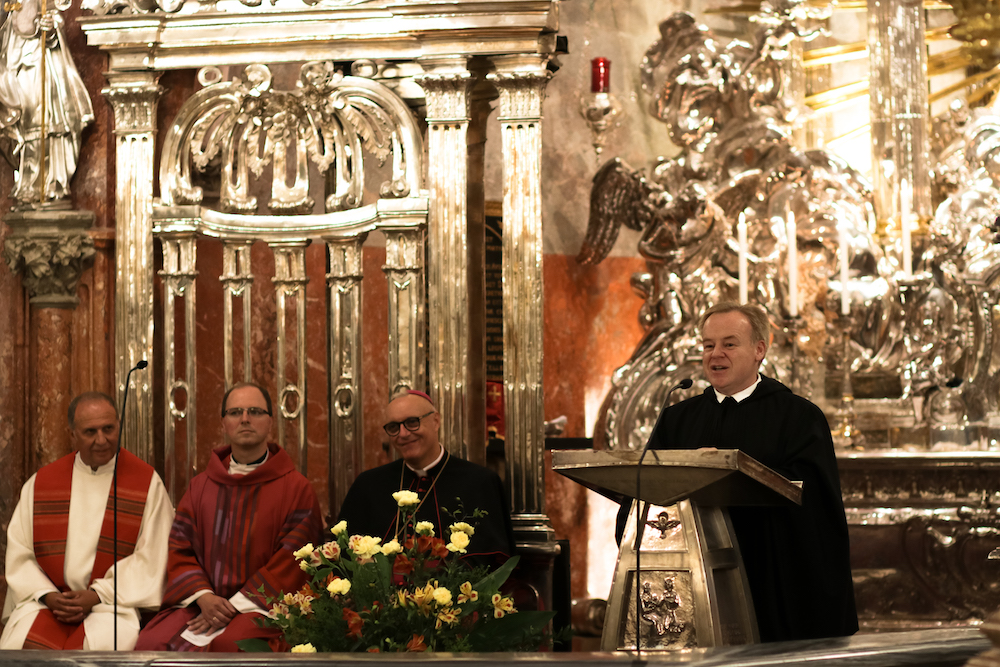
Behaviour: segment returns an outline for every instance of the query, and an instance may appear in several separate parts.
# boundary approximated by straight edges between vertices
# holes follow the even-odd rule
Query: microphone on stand
[[[122,438],[124,434],[125,412],[132,371],[148,368],[148,362],[144,360],[139,360],[134,367],[129,370],[126,379],[120,415],[118,445],[116,451],[113,475],[113,575],[113,612],[114,616],[113,635],[113,650],[117,652],[118,626],[118,619],[117,615],[118,607],[118,573],[117,569],[118,561],[118,482],[117,471]]]
[[[636,536],[635,547],[636,569],[634,581],[635,591],[635,626],[636,648],[637,653],[641,652],[641,583],[640,579],[641,571],[641,530],[645,513],[642,508],[641,477],[641,465],[645,456],[649,450],[651,439],[644,446],[636,467],[636,484],[635,488],[636,508]],[[664,410],[668,407],[671,394],[678,389],[688,389],[694,384],[690,378],[684,378],[668,391],[664,403]]]

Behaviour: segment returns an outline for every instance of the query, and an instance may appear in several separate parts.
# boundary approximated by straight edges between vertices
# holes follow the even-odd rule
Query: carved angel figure
[[[604,408],[604,435],[612,447],[634,448],[644,443],[667,390],[683,377],[701,377],[696,325],[701,313],[719,300],[738,300],[738,220],[744,216],[748,228],[748,301],[762,305],[778,326],[789,319],[787,219],[790,211],[795,220],[801,326],[810,344],[798,352],[818,358],[825,346],[827,321],[838,311],[841,288],[837,274],[840,224],[847,227],[850,278],[848,286],[852,308],[875,308],[856,333],[854,364],[873,364],[888,343],[884,318],[878,317],[878,305],[893,287],[879,275],[889,275],[881,249],[873,238],[870,189],[864,179],[840,159],[822,150],[799,151],[789,142],[786,123],[795,110],[789,108],[776,61],[786,56],[787,43],[798,34],[789,4],[768,22],[755,45],[737,40],[723,46],[709,29],[684,12],[675,14],[660,24],[661,38],[648,49],[641,66],[643,89],[656,95],[652,113],[666,124],[672,141],[682,149],[678,156],[658,163],[649,177],[616,159],[604,165],[595,176],[587,235],[578,261],[596,264],[611,250],[622,223],[643,233],[638,252],[647,260],[648,273],[633,276],[632,285],[645,300],[639,315],[647,333],[629,362],[617,372]],[[775,340],[766,360],[768,373],[788,382],[791,364],[788,340]],[[808,394],[809,380],[799,369],[797,390]],[[695,392],[707,385],[696,382]]]
[[[41,13],[38,0],[21,0],[15,3],[4,3],[0,28],[0,137],[5,141],[4,154],[15,169],[14,186],[11,195],[16,208],[30,208],[67,199],[70,193],[70,182],[76,171],[83,130],[94,118],[91,100],[66,46],[62,18],[58,11],[68,9],[69,3],[54,2],[56,9]],[[44,153],[44,188],[39,184]],[[42,95],[45,94],[45,116],[42,120]]]
[[[926,413],[930,423],[954,422],[957,414],[974,422],[997,410],[1000,393],[1000,372],[993,361],[998,341],[993,313],[998,304],[997,287],[1000,282],[1000,246],[996,242],[995,226],[1000,204],[1000,107],[995,101],[990,108],[975,110],[961,127],[962,133],[947,156],[956,184],[952,193],[938,207],[930,224],[930,247],[924,258],[932,283],[924,289],[927,295],[919,311],[939,315],[936,320],[927,315],[935,333],[950,327],[959,335],[937,336],[936,344],[927,343],[922,350],[922,374],[937,385],[944,385],[951,378],[952,391],[942,390],[928,399]]]

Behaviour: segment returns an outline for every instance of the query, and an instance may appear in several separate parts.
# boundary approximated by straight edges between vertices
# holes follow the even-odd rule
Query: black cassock
[[[704,447],[739,449],[792,481],[803,481],[802,505],[790,507],[730,507],[730,513],[747,574],[762,642],[851,635],[858,627],[850,564],[849,538],[833,442],[826,417],[816,405],[796,395],[779,382],[764,376],[752,395],[737,404],[732,399],[720,404],[711,386],[706,392],[663,410],[650,439],[650,449],[692,449]],[[619,540],[628,508],[626,503],[619,514]]]
[[[350,488],[340,509],[339,520],[346,520],[349,534],[365,534],[383,538],[383,544],[396,535],[397,505],[391,494],[402,489],[415,490],[423,501],[416,515],[416,521],[431,521],[434,525],[435,535],[448,541],[450,533],[448,528],[454,521],[443,509],[453,513],[463,508],[466,517],[462,518],[476,528],[471,538],[466,557],[477,563],[491,565],[514,554],[514,542],[510,516],[502,483],[496,472],[446,453],[444,458],[423,477],[418,477],[401,459],[361,473]],[[470,518],[475,509],[486,511],[488,516],[477,520]]]

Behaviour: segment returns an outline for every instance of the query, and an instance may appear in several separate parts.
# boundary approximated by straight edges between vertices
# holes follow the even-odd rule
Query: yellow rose
[[[338,536],[347,530],[347,523],[345,520],[341,520],[335,525],[331,528],[331,532],[334,536]]]
[[[301,560],[307,557],[312,555],[314,548],[312,543],[309,543],[304,546],[298,550],[293,553],[296,558]]]
[[[341,578],[337,578],[330,582],[330,583],[327,587],[328,592],[332,595],[345,595],[350,591],[351,583],[349,580]]]
[[[450,530],[452,533],[457,532],[462,532],[471,537],[474,535],[475,531],[474,527],[469,524],[465,522],[456,522],[450,526]]]
[[[419,497],[417,493],[409,490],[401,490],[392,494],[393,499],[396,501],[399,507],[406,507],[415,505],[419,503]]]
[[[452,532],[450,536],[450,541],[446,548],[450,551],[460,553],[466,553],[466,548],[469,544],[470,540],[469,536],[464,532]]]
[[[402,547],[396,539],[394,539],[384,545],[382,545],[381,550],[383,555],[390,556],[402,552]]]
[[[301,644],[294,646],[291,650],[292,653],[316,653],[317,651],[315,647],[310,643]]]
[[[438,605],[443,607],[450,606],[452,602],[452,594],[450,590],[444,587],[436,587],[433,591],[432,595],[434,600]]]

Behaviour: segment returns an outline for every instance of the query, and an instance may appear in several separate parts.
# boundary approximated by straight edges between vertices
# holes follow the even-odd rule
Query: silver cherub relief
[[[605,402],[605,436],[613,446],[632,448],[644,444],[667,389],[682,377],[699,378],[697,323],[701,314],[715,302],[739,298],[737,224],[742,217],[747,225],[748,300],[763,306],[777,325],[790,324],[769,352],[766,371],[808,395],[811,389],[810,365],[793,363],[792,337],[796,335],[797,353],[815,361],[823,354],[842,288],[837,275],[840,227],[845,225],[850,276],[847,286],[850,309],[865,313],[853,334],[851,363],[855,368],[877,366],[895,341],[882,309],[891,309],[894,302],[890,266],[875,238],[870,188],[865,179],[842,160],[823,150],[799,151],[788,138],[789,121],[794,114],[779,67],[791,38],[804,36],[788,6],[767,22],[755,45],[738,40],[723,45],[708,28],[686,13],[674,14],[660,25],[661,38],[647,50],[641,69],[644,90],[656,95],[652,113],[666,124],[671,140],[681,148],[680,155],[657,164],[649,177],[617,159],[605,164],[594,178],[588,232],[578,260],[596,264],[610,251],[622,223],[643,232],[638,251],[647,260],[648,272],[633,276],[632,286],[645,299],[639,316],[647,332],[629,361],[613,377],[613,388]],[[790,313],[789,246],[797,248],[798,314]],[[794,217],[794,245],[788,234],[788,218]],[[696,392],[706,385],[696,382]]]

